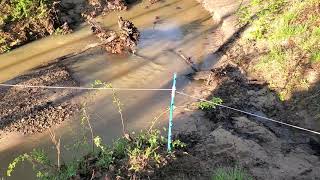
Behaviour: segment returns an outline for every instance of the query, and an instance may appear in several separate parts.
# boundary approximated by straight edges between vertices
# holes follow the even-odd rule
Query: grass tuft
[[[319,63],[320,61],[320,51],[316,52],[311,55],[311,62],[314,63]]]
[[[238,167],[234,167],[236,168],[220,168],[216,169],[212,177],[211,176],[211,180],[252,180],[253,178],[248,175],[244,170]]]
[[[206,110],[215,109],[217,105],[219,105],[223,103],[223,100],[217,97],[213,97],[210,101],[211,102],[199,102],[198,104],[198,108],[204,110]]]

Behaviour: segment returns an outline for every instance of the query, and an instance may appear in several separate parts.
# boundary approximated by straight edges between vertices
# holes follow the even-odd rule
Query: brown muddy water
[[[117,15],[132,20],[141,32],[141,39],[138,46],[137,55],[111,55],[98,48],[92,49],[76,56],[62,61],[71,71],[74,78],[79,81],[81,86],[89,87],[94,80],[100,80],[111,83],[115,87],[140,88],[170,88],[174,71],[178,73],[177,85],[178,90],[191,91],[190,81],[184,76],[193,71],[181,58],[176,52],[182,52],[185,56],[190,57],[201,67],[214,64],[214,60],[204,62],[217,47],[217,43],[222,41],[211,37],[218,25],[212,19],[210,14],[202,8],[200,4],[192,0],[167,0],[150,6],[147,1],[135,4],[128,12],[113,12],[97,19],[109,28],[116,28]],[[96,40],[86,25],[82,25],[76,32],[63,36],[53,36],[30,43],[9,53],[0,56],[0,82],[5,82],[31,69],[65,55],[82,49]],[[122,91],[117,93],[124,105],[123,114],[128,124],[129,130],[138,131],[151,125],[151,120],[169,106],[170,92],[164,91]],[[100,135],[107,144],[121,134],[121,124],[119,115],[112,103],[112,97],[109,91],[91,92],[89,96],[80,91],[76,91],[77,96],[85,97],[89,111],[95,135]],[[0,179],[4,174],[8,165],[17,155],[30,151],[34,148],[41,148],[47,150],[54,157],[54,149],[49,139],[48,132],[36,135],[22,136],[13,134],[0,139]],[[81,127],[79,117],[74,120],[64,123],[55,128],[55,132],[61,136],[61,141],[64,146],[62,153],[65,161],[80,153],[66,150],[79,135]],[[35,179],[30,164],[19,166],[11,178],[3,177],[7,179]],[[178,96],[177,105],[183,104],[186,100]],[[167,114],[160,121],[162,125],[166,125]]]

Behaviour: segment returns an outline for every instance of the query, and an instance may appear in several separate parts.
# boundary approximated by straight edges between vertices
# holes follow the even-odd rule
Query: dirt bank
[[[188,125],[182,125],[176,124],[176,132],[178,137],[189,145],[187,151],[189,154],[181,157],[170,165],[162,169],[158,172],[161,178],[171,179],[171,177],[193,179],[209,179],[217,167],[226,167],[226,168],[239,166],[244,168],[254,179],[317,179],[320,175],[320,163],[319,159],[320,149],[320,145],[317,141],[317,137],[305,132],[293,129],[230,110],[218,108],[205,111],[205,114],[201,113],[192,103],[189,110],[176,111],[177,116],[176,121],[182,121]],[[286,122],[298,121],[298,118],[293,119],[293,112],[284,111],[285,107],[278,99],[275,93],[268,89],[266,85],[262,83],[248,79],[241,69],[236,66],[230,65],[226,65],[210,72],[212,77],[208,86],[207,83],[207,75],[204,85],[195,90],[195,95],[203,97],[209,97],[213,96],[222,98],[225,105],[240,109],[260,115],[282,120]],[[194,167],[196,163],[197,168]]]
[[[75,1],[71,0],[49,1],[36,0],[23,2],[5,0],[1,2],[0,7],[0,54],[3,53],[32,41],[54,34],[65,34],[69,33],[86,19],[82,15],[89,15],[93,17],[115,10],[126,10],[128,7],[126,1],[122,0],[102,1],[104,0],[85,0]]]
[[[71,90],[63,89],[26,88],[18,87],[5,88],[1,87],[0,90],[0,96],[1,100],[0,105],[0,130],[1,134],[9,132],[19,132],[25,134],[31,134],[41,132],[54,125],[70,119],[75,112],[79,109],[79,105],[75,100],[77,93]],[[64,66],[54,63],[54,64],[36,69],[28,73],[13,79],[8,82],[10,84],[24,85],[41,86],[77,86],[77,82],[73,79],[68,71]]]

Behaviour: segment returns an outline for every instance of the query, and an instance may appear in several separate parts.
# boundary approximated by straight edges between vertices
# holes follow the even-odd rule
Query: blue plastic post
[[[177,75],[178,74],[174,73],[172,89],[171,95],[170,112],[169,122],[168,133],[168,140],[167,151],[170,152],[171,152],[172,136],[173,117],[174,105],[175,94],[176,88],[176,79]]]

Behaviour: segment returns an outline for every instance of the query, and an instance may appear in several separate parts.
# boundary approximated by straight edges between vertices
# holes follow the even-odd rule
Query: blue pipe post
[[[176,80],[177,74],[175,73],[174,72],[173,81],[171,96],[170,111],[169,123],[168,132],[168,140],[167,151],[170,152],[171,152],[172,144],[171,146],[172,142],[172,133],[173,119],[174,103],[176,87]]]

